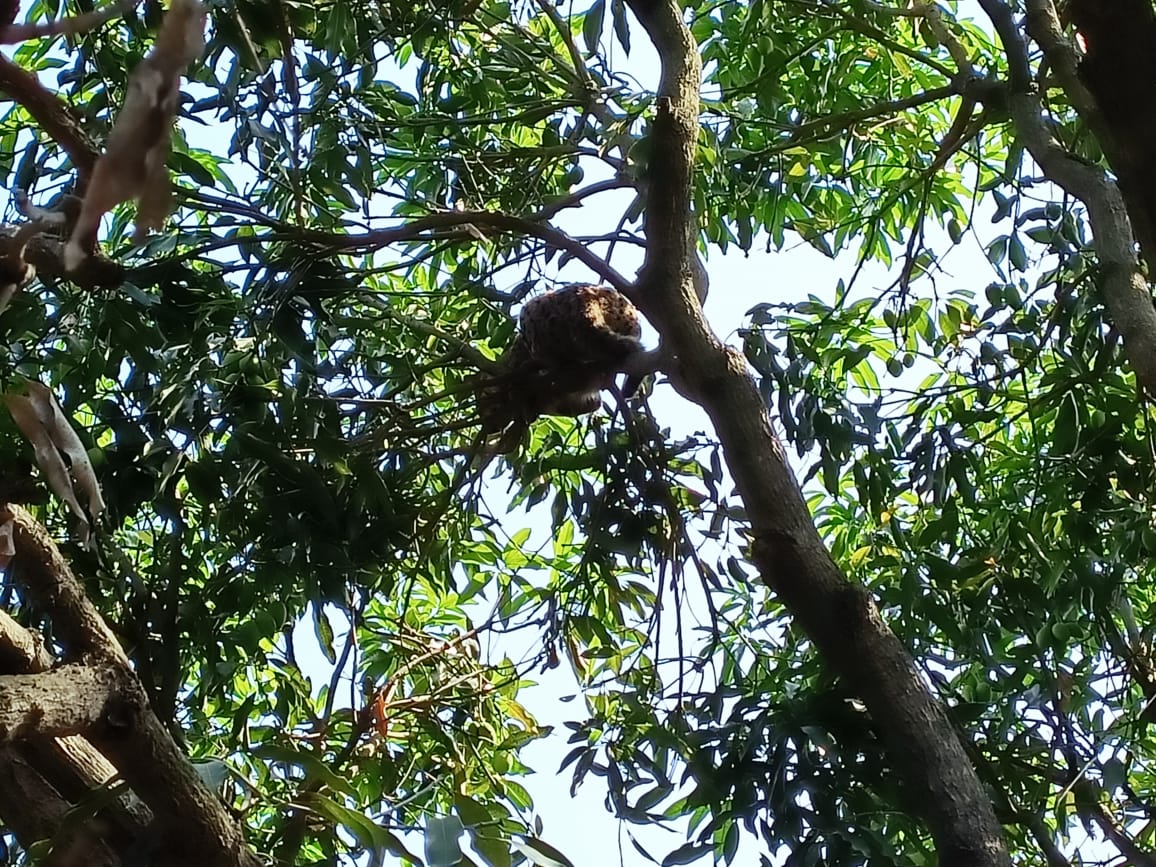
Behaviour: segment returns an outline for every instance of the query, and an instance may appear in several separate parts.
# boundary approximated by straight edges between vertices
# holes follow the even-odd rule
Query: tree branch
[[[963,88],[954,83],[896,99],[880,102],[843,112],[830,114],[804,122],[790,128],[789,136],[783,141],[775,144],[773,148],[769,148],[764,152],[775,152],[850,128],[861,122],[878,117],[888,117],[960,94]]]
[[[36,736],[61,736],[86,733],[112,713],[124,685],[125,670],[109,664],[87,665],[74,663],[63,665],[47,672],[34,674],[0,675],[0,744]]]
[[[0,91],[25,109],[45,132],[60,145],[78,171],[81,189],[100,153],[80,125],[79,118],[67,103],[44,87],[36,76],[0,55]]]
[[[85,716],[88,739],[115,765],[125,780],[154,813],[162,830],[170,832],[163,842],[174,849],[167,854],[179,863],[219,864],[240,867],[256,867],[260,863],[245,841],[243,832],[214,793],[208,790],[170,735],[150,709],[146,693],[131,668],[128,659],[50,537],[27,511],[13,504],[0,504],[0,523],[12,521],[16,548],[14,576],[20,581],[28,598],[48,613],[61,640],[73,656],[100,667],[118,671],[115,696],[102,705],[100,716],[94,720],[91,706]],[[0,677],[0,708],[16,708],[27,681]],[[50,717],[50,725],[69,725],[62,717]],[[56,729],[40,730],[38,734],[56,734]],[[7,722],[0,712],[0,728]],[[61,694],[73,696],[68,688]]]
[[[375,249],[402,241],[419,239],[423,233],[441,229],[462,227],[469,224],[538,238],[576,258],[610,285],[628,297],[633,294],[633,283],[618,272],[580,241],[548,224],[499,212],[485,211],[446,211],[411,220],[399,227],[372,231],[358,235],[334,235],[329,233],[303,232],[305,240],[317,240],[342,250]]]
[[[1156,70],[1156,17],[1150,0],[1120,0],[1109,5],[1078,0],[1068,3],[1064,11],[1083,37],[1086,51],[1081,59],[1073,42],[1066,37],[1052,0],[1033,0],[1027,3],[1027,31],[1040,45],[1067,97],[1099,141],[1120,187],[1149,275],[1156,274],[1156,173],[1152,166],[1151,154],[1156,141],[1155,103],[1150,85]]]
[[[114,17],[122,14],[134,6],[137,0],[120,0],[101,9],[40,24],[20,24],[10,23],[0,28],[0,44],[11,44],[35,38],[77,34],[94,28]]]
[[[88,867],[121,867],[122,862],[100,833],[103,829],[91,821],[80,825],[69,815],[73,806],[18,746],[0,747],[0,806],[3,810],[4,827],[26,846],[41,840],[52,840],[52,856],[41,862],[47,865],[84,865]]]
[[[116,662],[129,669],[129,662],[121,646],[87,596],[81,584],[44,528],[22,507],[12,504],[0,504],[0,523],[12,522],[19,568],[15,576],[26,589],[29,599],[50,614],[57,635],[74,658],[92,658]]]
[[[867,591],[847,583],[822,542],[774,432],[764,402],[740,355],[724,346],[707,326],[692,289],[687,223],[690,217],[691,175],[698,130],[700,67],[698,50],[674,0],[626,0],[657,48],[662,67],[652,139],[647,208],[647,253],[637,292],[638,302],[677,359],[670,374],[678,387],[707,411],[722,442],[727,461],[751,520],[752,560],[841,678],[862,696],[889,751],[890,759],[908,784],[932,831],[942,867],[1009,866],[1011,862],[991,805],[946,715],[930,694],[903,646],[885,624]]]
[[[52,665],[52,658],[46,649],[40,636],[29,631],[14,620],[4,611],[0,609],[0,674],[47,671]]]
[[[83,852],[83,863],[96,866],[121,864],[105,842],[109,831],[128,839],[137,839],[153,821],[152,812],[130,792],[124,792],[112,803],[106,802],[98,816],[78,827],[73,817],[64,828],[65,818],[73,804],[118,775],[116,769],[85,738],[77,736],[30,738],[13,745],[0,747],[0,816],[25,847],[38,840],[53,839],[54,858],[64,850]],[[34,631],[26,630],[0,610],[0,674],[32,674],[49,671],[55,663]],[[72,683],[68,683],[63,694],[71,699]],[[58,863],[70,863],[62,855]]]
[[[1103,270],[1103,280],[1100,287],[1109,313],[1124,340],[1124,351],[1141,387],[1151,395],[1156,395],[1156,310],[1136,254],[1132,226],[1120,188],[1102,170],[1075,159],[1053,138],[1032,82],[1026,47],[1008,5],[1000,0],[979,0],[996,31],[1007,55],[1011,91],[1008,100],[1013,120],[1023,143],[1049,179],[1085,204],[1092,229],[1092,243]]]

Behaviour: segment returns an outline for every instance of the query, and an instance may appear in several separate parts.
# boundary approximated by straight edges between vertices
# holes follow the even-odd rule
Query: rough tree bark
[[[1147,194],[1141,178],[1135,177],[1130,197],[1139,220],[1130,218],[1129,205],[1116,182],[1101,169],[1071,155],[1052,134],[1051,121],[1045,113],[1031,71],[1025,41],[1010,6],[1002,0],[978,0],[991,21],[1008,57],[1008,103],[1017,133],[1047,178],[1085,204],[1101,273],[1100,290],[1112,321],[1122,336],[1124,353],[1142,389],[1156,397],[1156,309],[1136,251],[1134,224],[1146,233],[1154,223],[1143,207]],[[1129,145],[1107,130],[1112,124],[1101,106],[1098,111],[1077,77],[1075,55],[1063,35],[1052,0],[1027,0],[1027,25],[1043,49],[1072,102],[1083,115],[1090,128],[1103,138],[1105,150],[1117,171],[1130,171]],[[1121,50],[1145,50],[1141,45],[1120,45]],[[1124,5],[1151,2],[1147,0],[1128,0]],[[1147,250],[1149,258],[1156,254],[1156,250]]]
[[[1082,36],[1086,53],[1077,65],[1078,79],[1089,90],[1100,118],[1086,118],[1102,142],[1125,199],[1135,232],[1144,251],[1150,274],[1156,272],[1156,166],[1151,155],[1156,152],[1156,13],[1150,0],[1115,0],[1109,4],[1098,0],[1069,0],[1065,12]],[[1055,51],[1045,29],[1033,27],[1029,17],[1029,31],[1052,57]],[[1052,1],[1033,0],[1028,13],[1045,14]],[[1065,91],[1071,91],[1070,81],[1064,81]]]
[[[261,863],[245,842],[244,833],[215,794],[207,789],[165,728],[149,708],[147,697],[125,654],[45,530],[22,507],[0,503],[0,524],[11,523],[16,550],[11,575],[21,584],[28,599],[46,613],[66,654],[66,664],[49,669],[43,649],[6,615],[0,627],[0,731],[0,779],[22,788],[0,788],[0,810],[25,845],[52,835],[72,803],[67,794],[49,783],[51,761],[44,759],[44,750],[63,760],[57,739],[81,736],[98,749],[151,812],[152,824],[134,840],[124,834],[103,834],[104,826],[91,829],[55,854],[57,864],[109,864],[150,859],[170,865],[219,865],[223,867],[256,867]],[[21,792],[38,799],[43,808],[35,815],[20,809]],[[83,777],[83,757],[78,752],[74,772]],[[112,850],[114,838],[123,851]],[[148,815],[136,810],[136,821]]]
[[[765,582],[776,591],[832,667],[864,701],[898,771],[909,786],[933,835],[942,867],[979,867],[1011,864],[993,809],[945,712],[930,693],[907,652],[882,619],[867,591],[846,581],[821,540],[771,424],[767,409],[741,356],[721,343],[705,320],[693,288],[693,256],[688,233],[694,153],[697,138],[701,71],[698,50],[675,0],[627,0],[654,43],[662,64],[656,115],[652,126],[646,223],[648,252],[633,297],[659,332],[664,347],[674,357],[667,372],[683,393],[708,411],[751,522],[751,555]]]

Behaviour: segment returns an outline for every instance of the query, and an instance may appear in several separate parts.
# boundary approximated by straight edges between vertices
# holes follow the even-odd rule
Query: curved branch
[[[483,211],[450,211],[430,215],[412,220],[400,227],[370,231],[361,235],[325,236],[335,247],[346,249],[362,249],[382,247],[399,241],[410,240],[429,230],[466,227],[470,225],[487,227],[503,232],[517,233],[538,238],[557,248],[570,254],[619,291],[629,297],[633,290],[633,283],[620,274],[584,244],[561,230],[547,224],[499,212]],[[305,233],[309,237],[316,233]]]
[[[76,168],[82,181],[87,178],[99,155],[99,151],[81,127],[79,120],[70,105],[44,87],[36,76],[0,55],[0,92],[25,108],[41,128],[60,145]]]
[[[960,94],[963,89],[960,85],[953,83],[900,98],[880,102],[843,112],[829,114],[796,125],[790,128],[789,136],[783,141],[776,144],[765,152],[777,151],[830,135],[838,131],[844,131],[864,121],[880,117],[889,117]]]
[[[20,24],[10,23],[0,28],[0,44],[11,44],[37,38],[78,34],[94,28],[132,8],[138,0],[119,0],[103,8],[75,16],[37,24]]]
[[[1009,6],[1001,0],[980,0],[980,4],[992,22],[1008,57],[1010,82],[1009,107],[1020,138],[1046,176],[1086,206],[1093,237],[1093,246],[1101,263],[1103,274],[1101,289],[1108,310],[1123,339],[1124,352],[1142,388],[1156,397],[1156,310],[1135,250],[1135,239],[1126,203],[1117,184],[1102,170],[1074,158],[1052,137],[1031,79],[1027,51]]]
[[[815,643],[832,669],[863,698],[889,751],[889,758],[909,786],[934,838],[943,867],[1005,867],[1011,863],[994,810],[943,709],[933,698],[902,644],[888,628],[866,589],[848,583],[822,542],[772,425],[762,398],[740,354],[724,346],[707,326],[691,289],[687,225],[698,120],[700,73],[698,52],[675,0],[626,0],[658,49],[662,66],[657,115],[653,124],[647,220],[647,255],[638,290],[639,303],[677,359],[671,374],[681,391],[705,408],[712,421],[751,522],[753,562]]]
[[[43,673],[0,675],[0,743],[40,736],[58,737],[86,733],[105,719],[115,705],[125,683],[126,670],[110,664],[95,665],[67,664]]]

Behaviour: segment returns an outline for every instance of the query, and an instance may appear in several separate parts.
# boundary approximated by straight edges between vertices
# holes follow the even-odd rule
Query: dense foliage
[[[621,1],[407,3],[243,1],[213,6],[207,53],[190,75],[171,164],[180,187],[176,224],[140,249],[129,246],[130,207],[106,224],[105,249],[129,267],[124,286],[98,293],[49,279],[20,294],[0,320],[4,387],[32,378],[52,385],[90,448],[110,510],[100,552],[67,551],[149,686],[155,708],[198,759],[225,761],[234,773],[224,789],[259,850],[287,863],[352,863],[360,854],[452,864],[459,820],[478,858],[493,866],[562,857],[539,842],[519,749],[546,734],[524,687],[559,664],[572,667],[587,700],[573,705],[567,773],[602,778],[613,811],[633,824],[688,817],[690,835],[670,863],[760,851],[764,864],[935,864],[931,843],[854,690],[836,679],[747,563],[744,515],[714,441],[641,402],[581,419],[541,419],[511,456],[486,460],[472,396],[479,367],[509,344],[521,300],[561,282],[596,278],[549,234],[497,222],[463,226],[456,213],[481,210],[563,227],[628,276],[639,263],[641,200],[626,190],[646,167],[653,67],[645,37]],[[988,28],[951,2],[932,8],[951,45],[921,16],[870,2],[686,2],[706,69],[694,206],[708,267],[736,247],[766,268],[798,238],[849,265],[839,286],[712,285],[707,311],[739,291],[750,323],[738,338],[802,470],[817,524],[847,576],[867,587],[951,713],[1021,863],[1061,862],[1075,840],[1106,839],[1131,858],[1152,840],[1151,557],[1156,550],[1152,422],[1105,314],[1083,209],[1041,178],[1000,107],[960,91],[964,73],[999,75],[1007,62]],[[12,55],[74,106],[100,141],[160,13],[153,3],[72,43],[27,41]],[[13,103],[0,121],[0,178],[44,202],[69,183],[70,164]],[[1058,139],[1090,163],[1102,155],[1059,91],[1046,89]],[[941,273],[940,256],[979,235],[997,278]],[[890,266],[889,282],[867,286],[855,260]],[[304,660],[302,617],[329,665]],[[53,505],[39,513],[62,540],[70,528]],[[27,448],[4,420],[4,458]],[[36,0],[31,18],[56,14],[56,3]]]

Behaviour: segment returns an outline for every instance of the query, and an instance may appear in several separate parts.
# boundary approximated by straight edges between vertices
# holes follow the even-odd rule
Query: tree
[[[586,690],[565,768],[604,778],[611,807],[630,823],[688,818],[691,837],[665,861],[736,857],[745,830],[771,864],[1067,864],[1085,837],[1132,864],[1151,864],[1156,669],[1151,654],[1154,453],[1146,394],[1156,393],[1156,318],[1146,274],[1154,250],[1149,75],[1156,20],[1148,0],[1111,4],[984,0],[974,21],[953,4],[652,0],[317,4],[242,1],[213,11],[203,61],[190,72],[170,159],[179,201],[174,224],[138,248],[127,243],[128,206],[107,223],[101,254],[66,276],[57,239],[38,237],[26,253],[39,272],[0,317],[8,392],[44,382],[85,444],[107,507],[89,547],[18,466],[32,449],[6,421],[3,499],[11,542],[0,626],[0,809],[12,846],[55,863],[330,863],[347,859],[455,864],[466,828],[474,856],[492,865],[566,862],[538,838],[518,750],[547,733],[523,703],[527,680],[565,660]],[[608,391],[608,411],[584,418],[541,417],[502,458],[479,430],[476,394],[510,373],[502,363],[523,300],[567,280],[602,281],[632,300],[660,336],[659,377],[708,413],[710,433],[678,438],[646,402]],[[24,41],[0,70],[10,108],[0,125],[0,173],[42,205],[77,177],[79,195],[162,11],[153,3],[55,47],[46,37]],[[824,253],[892,266],[891,286],[864,286],[858,266],[830,294],[754,296],[741,352],[720,340],[701,311],[701,254],[780,248],[799,237]],[[942,256],[979,235],[996,277],[985,287],[948,284]],[[292,635],[305,617],[334,675],[316,690]],[[658,52],[659,83],[651,90],[629,72],[648,44]],[[596,234],[564,231],[577,207],[607,217]],[[503,656],[510,631],[536,635],[531,659]],[[800,489],[775,425],[806,467]],[[680,614],[698,606],[711,628],[691,631]]]

